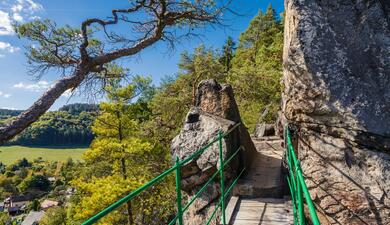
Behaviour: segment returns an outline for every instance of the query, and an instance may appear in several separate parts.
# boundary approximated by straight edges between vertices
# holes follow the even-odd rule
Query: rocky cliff
[[[299,145],[298,152],[311,194],[317,207],[322,214],[321,219],[323,224],[390,224],[390,16],[390,1],[380,0],[285,0],[285,7],[284,74],[283,112],[284,118],[280,121],[288,121],[297,126]]]
[[[171,153],[174,158],[178,157],[181,160],[185,159],[212,141],[218,135],[218,131],[226,132],[241,121],[237,105],[235,101],[232,89],[230,85],[220,85],[214,80],[207,80],[201,82],[198,87],[197,92],[196,106],[188,113],[183,127],[180,133],[173,140],[171,146]],[[185,205],[199,190],[220,167],[219,162],[219,153],[218,144],[215,143],[201,155],[188,163],[182,169],[182,179],[181,183],[184,196],[187,201],[183,202]],[[255,147],[245,127],[241,125],[222,140],[223,150],[223,157],[225,161],[228,158],[237,150],[239,146],[243,146],[244,150],[240,155],[230,162],[228,167],[224,171],[226,182],[226,186],[237,176],[242,167],[250,167],[252,156],[256,151]],[[206,220],[210,217],[219,200],[220,194],[219,178],[208,185],[206,189],[185,213],[184,224],[193,225],[204,224]],[[218,219],[221,212],[217,212]],[[212,224],[216,224],[214,220]]]

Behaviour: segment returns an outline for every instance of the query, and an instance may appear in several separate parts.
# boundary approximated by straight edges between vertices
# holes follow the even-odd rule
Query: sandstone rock
[[[241,122],[241,119],[237,104],[234,98],[233,90],[231,86],[227,84],[220,84],[213,79],[208,80],[204,80],[199,83],[197,91],[197,97],[196,106],[200,111],[224,118],[236,122]],[[257,151],[255,146],[252,141],[249,133],[244,125],[239,126],[239,135],[240,145],[244,147],[245,154],[242,155],[244,163],[247,168],[250,168],[252,162]]]
[[[199,83],[196,96],[196,105],[201,111],[230,120],[236,122],[240,122],[241,120],[239,112],[238,107],[234,98],[232,87],[229,85],[220,85],[214,78],[209,80],[204,80]]]
[[[299,129],[299,158],[313,198],[318,208],[324,215],[322,224],[390,224],[390,93],[390,1],[374,0],[339,1],[331,0],[285,0],[286,15],[285,20],[284,62],[284,74],[283,113],[286,120],[297,125]]]
[[[182,130],[173,140],[171,146],[171,153],[174,158],[178,157],[182,161],[196,152],[209,143],[218,136],[218,131],[220,130],[224,133],[234,126],[235,122],[200,111],[195,108],[190,111],[187,116],[187,121]],[[216,142],[202,154],[196,158],[183,168],[182,175],[184,181],[182,182],[183,190],[189,191],[195,186],[202,184],[209,179],[213,172],[220,168],[219,157],[219,147],[218,142]],[[222,141],[223,151],[223,157],[225,161],[240,145],[239,134],[237,129],[229,134],[229,136]],[[195,117],[196,114],[197,120],[192,120],[188,122],[190,117]]]
[[[261,124],[257,124],[255,128],[254,136],[260,138],[258,137],[273,136],[275,135],[275,128],[274,124],[270,124],[262,123]]]
[[[197,96],[196,107],[192,108],[187,115],[185,123],[181,131],[173,140],[171,146],[171,153],[174,158],[178,157],[181,160],[186,159],[205,146],[217,137],[219,131],[225,133],[235,125],[241,121],[237,105],[235,101],[231,86],[218,84],[215,80],[207,80],[200,83],[198,87]],[[220,167],[218,142],[216,142],[201,154],[186,164],[182,169],[182,180],[181,182],[183,194],[189,201]],[[241,146],[245,147],[228,165],[224,170],[227,187],[243,168],[250,165],[252,159],[251,154],[255,154],[256,150],[247,131],[244,126],[239,126],[222,140],[223,151],[222,152],[223,159],[226,160]],[[185,215],[185,224],[194,225],[203,224],[211,214],[220,197],[220,188],[219,179],[211,182],[203,194],[189,208]],[[221,213],[217,211],[217,217]]]

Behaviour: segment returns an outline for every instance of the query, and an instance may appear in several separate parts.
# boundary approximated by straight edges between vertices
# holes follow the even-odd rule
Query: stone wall
[[[289,121],[297,126],[299,133],[299,156],[310,191],[318,210],[322,212],[322,224],[390,224],[390,17],[390,2],[382,0],[285,0],[286,15],[285,19],[284,62],[284,89],[282,108],[284,117],[279,121]]]

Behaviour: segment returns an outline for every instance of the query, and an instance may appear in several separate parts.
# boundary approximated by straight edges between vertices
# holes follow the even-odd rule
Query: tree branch
[[[72,75],[61,79],[47,91],[27,110],[4,126],[0,127],[0,145],[11,139],[44,114],[52,105],[66,90],[78,88],[83,82],[96,78],[100,78],[97,74],[104,72],[105,66],[120,58],[134,55],[146,48],[161,40],[169,41],[172,45],[174,41],[174,32],[168,28],[176,27],[181,28],[187,26],[190,33],[193,28],[206,23],[219,23],[218,18],[225,6],[217,8],[210,0],[185,1],[177,0],[135,0],[131,7],[124,9],[115,9],[111,11],[112,17],[106,20],[96,18],[88,19],[81,23],[81,30],[73,29],[68,26],[57,28],[55,24],[47,20],[30,22],[16,28],[20,37],[24,37],[40,45],[36,48],[32,46],[28,54],[29,63],[36,67],[32,72],[45,72],[50,69],[56,68]],[[91,37],[99,30],[91,25],[100,25],[107,38],[115,41],[111,50],[106,53],[104,43]],[[106,27],[112,25],[117,25],[120,21],[129,24],[130,30],[127,38],[113,32],[107,32]],[[103,76],[103,80],[110,78]]]

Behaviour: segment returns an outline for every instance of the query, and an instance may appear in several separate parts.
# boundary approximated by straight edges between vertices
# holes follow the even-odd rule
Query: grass
[[[7,164],[5,165],[11,164],[24,157],[30,160],[36,159],[40,157],[44,160],[51,161],[66,161],[70,157],[75,160],[81,160],[81,156],[86,151],[86,147],[75,146],[49,147],[32,147],[20,146],[14,145],[16,146],[0,146],[0,162]]]

